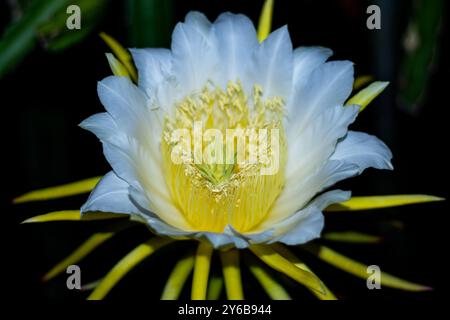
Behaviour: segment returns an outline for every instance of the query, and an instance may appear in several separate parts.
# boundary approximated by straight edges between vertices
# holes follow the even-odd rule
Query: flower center
[[[286,143],[282,121],[284,103],[280,97],[263,100],[261,88],[255,84],[251,97],[248,98],[240,82],[229,82],[225,91],[209,82],[201,92],[187,97],[176,105],[174,114],[165,120],[163,132],[162,149],[165,177],[174,201],[192,227],[200,231],[222,232],[228,224],[240,232],[250,231],[265,218],[282,189],[284,184],[284,168],[286,160]]]

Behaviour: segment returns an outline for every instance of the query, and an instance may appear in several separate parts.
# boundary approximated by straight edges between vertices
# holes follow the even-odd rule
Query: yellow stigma
[[[201,231],[222,232],[228,224],[240,232],[248,232],[264,220],[282,189],[284,184],[284,170],[286,159],[286,143],[282,122],[284,102],[279,96],[264,100],[261,88],[255,84],[250,99],[239,82],[229,82],[225,91],[209,82],[201,92],[190,96],[176,104],[174,114],[165,120],[162,142],[162,150],[166,182],[170,190],[174,202],[194,229]],[[181,131],[188,135],[187,140],[173,133]],[[174,161],[175,154],[182,161]],[[230,137],[230,131],[236,135]],[[213,131],[214,135],[206,136]]]

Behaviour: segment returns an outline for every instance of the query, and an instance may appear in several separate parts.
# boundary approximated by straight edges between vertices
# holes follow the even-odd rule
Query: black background
[[[429,87],[423,105],[418,114],[412,116],[401,110],[396,104],[399,61],[402,54],[401,39],[409,13],[410,1],[391,1],[397,3],[387,30],[372,31],[366,28],[366,1],[326,1],[322,0],[288,1],[278,0],[275,5],[273,28],[288,24],[294,46],[319,45],[331,48],[335,53],[334,59],[347,59],[355,62],[356,74],[373,74],[378,80],[392,81],[386,92],[362,113],[352,128],[380,136],[391,148],[394,155],[394,172],[369,170],[359,177],[343,183],[340,187],[352,190],[354,195],[420,193],[448,197],[448,92],[449,78],[448,4],[441,30],[441,43],[434,67],[430,72]],[[0,80],[3,150],[2,155],[2,200],[9,204],[13,197],[32,189],[60,184],[106,173],[110,169],[103,156],[100,144],[93,135],[80,129],[77,124],[90,115],[103,110],[96,94],[96,82],[111,74],[103,53],[110,51],[96,34],[92,34],[85,41],[61,54],[51,54],[38,48],[6,77]],[[448,270],[445,265],[448,231],[445,218],[448,213],[448,203],[444,202],[370,212],[326,214],[326,230],[358,230],[382,235],[386,241],[379,245],[329,244],[334,248],[362,262],[379,265],[382,270],[436,288],[430,293],[411,293],[388,289],[368,291],[363,280],[355,278],[317,261],[307,254],[302,257],[339,297],[356,300],[371,298],[381,300],[431,300],[443,297]],[[6,270],[0,275],[12,299],[82,300],[87,294],[66,290],[64,275],[44,285],[38,280],[52,266],[64,257],[102,224],[97,222],[20,225],[20,221],[30,216],[55,210],[80,208],[86,195],[63,200],[15,206],[6,205],[0,221],[4,235],[2,267]],[[139,265],[107,296],[111,299],[149,299],[158,298],[167,275],[179,255],[194,246],[187,243],[170,247]],[[82,262],[83,282],[95,280],[104,275],[115,262],[148,235],[144,227],[136,226],[101,247]],[[262,1],[216,1],[175,1],[174,25],[190,10],[201,10],[213,21],[223,10],[244,13],[257,23]],[[110,34],[127,45],[122,1],[113,1],[98,29]],[[253,298],[264,298],[264,294],[244,267],[246,296]],[[285,282],[293,296],[306,300],[313,299],[303,289]],[[9,19],[5,2],[0,2],[0,31]]]

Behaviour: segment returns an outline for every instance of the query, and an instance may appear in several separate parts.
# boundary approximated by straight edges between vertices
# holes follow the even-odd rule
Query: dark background
[[[2,211],[3,249],[4,283],[14,299],[83,300],[87,293],[66,290],[64,274],[44,285],[38,279],[103,224],[96,222],[19,225],[25,218],[50,211],[79,208],[87,195],[48,202],[10,206],[11,198],[30,190],[60,184],[106,173],[110,169],[103,156],[100,144],[95,137],[77,126],[85,117],[103,110],[96,93],[96,82],[111,74],[104,53],[110,51],[94,32],[81,43],[59,54],[52,54],[38,47],[17,67],[0,81],[3,147],[2,197],[7,205]],[[420,193],[448,197],[448,119],[449,53],[448,4],[445,11],[439,34],[439,46],[429,76],[426,94],[417,112],[411,114],[398,107],[398,93],[401,63],[403,55],[402,39],[411,10],[411,1],[326,1],[322,0],[286,1],[277,0],[275,4],[273,28],[288,24],[294,47],[302,45],[319,45],[331,48],[336,53],[332,59],[347,59],[354,62],[356,75],[371,74],[378,80],[392,82],[386,92],[362,113],[351,129],[366,131],[383,139],[393,150],[395,171],[391,172],[369,170],[359,177],[343,183],[341,187],[353,190],[353,195]],[[444,220],[448,212],[447,202],[368,212],[344,213],[330,213],[326,215],[326,230],[356,230],[382,235],[385,240],[381,245],[328,244],[341,252],[364,263],[379,265],[383,271],[435,288],[434,292],[410,293],[386,288],[368,291],[363,281],[317,261],[307,254],[302,257],[339,297],[350,299],[409,300],[431,300],[443,297],[444,283],[448,273],[444,261],[447,250],[448,230]],[[145,299],[158,298],[165,280],[177,257],[193,246],[188,243],[169,248],[142,263],[112,290],[108,298]],[[105,274],[114,263],[148,235],[144,227],[136,226],[118,236],[94,252],[81,263],[83,282],[93,281]],[[174,1],[172,26],[191,10],[201,10],[213,21],[222,11],[245,13],[257,24],[262,1],[185,1]],[[96,31],[104,31],[118,39],[123,45],[131,45],[127,35],[123,1],[112,1]],[[366,7],[373,3],[379,4],[382,12],[382,29],[373,31],[366,28]],[[246,295],[262,299],[265,295],[244,267]],[[0,1],[0,33],[10,19],[6,1]],[[307,300],[312,299],[303,289],[285,282],[293,296]]]

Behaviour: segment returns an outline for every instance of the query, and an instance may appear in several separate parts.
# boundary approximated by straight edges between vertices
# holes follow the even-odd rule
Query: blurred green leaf
[[[64,33],[64,34],[52,40],[46,44],[46,49],[53,52],[60,51],[68,48],[80,42],[93,31],[94,27],[84,27],[79,30],[73,30],[73,32],[68,33]]]
[[[7,72],[13,69],[36,45],[38,38],[45,44],[45,48],[51,51],[57,51],[65,49],[79,42],[92,32],[105,11],[105,8],[109,0],[39,0],[28,2],[20,7],[22,15],[15,21],[11,22],[0,41],[0,77],[4,76]],[[81,13],[81,30],[69,30],[66,26],[66,21],[69,16],[66,11],[68,5],[76,5],[80,7]]]
[[[173,21],[173,5],[172,0],[129,0],[125,2],[126,7],[128,31],[129,46],[134,47],[168,47],[170,43],[170,38]]]
[[[412,17],[405,35],[404,43],[405,55],[402,67],[400,87],[400,101],[402,108],[411,113],[416,113],[426,90],[431,68],[432,67],[439,42],[439,34],[438,30],[441,23],[444,10],[444,0],[436,0],[434,1],[414,1]]]
[[[41,0],[32,2],[32,3],[18,20],[12,23],[5,32],[0,41],[0,77],[3,77],[7,72],[11,70],[33,49],[36,44],[36,31],[39,25],[48,19],[67,4],[67,0]]]

